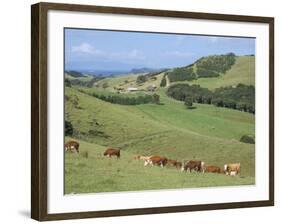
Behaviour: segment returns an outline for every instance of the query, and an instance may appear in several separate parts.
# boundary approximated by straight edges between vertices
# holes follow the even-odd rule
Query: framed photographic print
[[[247,207],[270,206],[274,205],[274,18],[189,12],[48,3],[39,3],[32,6],[32,183],[32,218],[42,221],[49,220],[132,215]]]

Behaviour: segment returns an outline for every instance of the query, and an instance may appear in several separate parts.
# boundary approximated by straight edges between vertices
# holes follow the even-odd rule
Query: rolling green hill
[[[66,153],[65,162],[65,193],[103,192],[110,191],[126,191],[175,188],[217,186],[251,184],[255,184],[255,144],[247,144],[239,141],[242,135],[255,136],[255,115],[249,113],[208,104],[194,104],[195,109],[186,109],[184,102],[178,101],[166,95],[167,88],[159,87],[163,76],[168,79],[164,72],[148,78],[142,83],[137,82],[138,76],[146,73],[106,78],[96,81],[94,86],[87,88],[83,86],[65,87],[65,119],[70,121],[74,129],[72,138],[76,139],[81,143],[80,154]],[[133,160],[134,154],[149,155],[160,155],[179,160],[189,160],[193,159],[202,160],[207,164],[217,165],[221,167],[226,163],[241,162],[241,175],[237,177],[231,177],[220,174],[201,174],[195,173],[187,174],[171,168],[143,167],[143,162]],[[213,90],[219,87],[232,86],[242,83],[248,85],[255,85],[254,70],[255,58],[251,56],[235,57],[235,63],[223,74],[210,78],[200,78],[191,81],[171,82],[167,80],[168,85],[179,83],[199,84],[203,87]],[[144,92],[151,85],[158,86],[154,93],[160,95],[160,104],[119,105],[106,102],[88,94],[94,92],[106,95],[127,95],[131,97],[150,93],[146,92],[131,93],[124,91],[130,87],[135,87]],[[121,159],[109,158],[102,157],[102,152],[108,147],[121,147]],[[190,65],[196,70],[197,64]],[[120,94],[119,89],[123,89]]]
[[[197,77],[197,79],[188,81],[187,80],[181,81],[175,81],[170,83],[168,79],[168,85],[171,85],[179,83],[199,84],[200,86],[213,90],[216,88],[228,86],[235,86],[241,83],[247,85],[255,85],[255,56],[235,56],[235,62],[224,74],[220,73],[217,77]],[[129,87],[136,87],[142,90],[146,89],[148,86],[153,85],[160,86],[160,83],[165,73],[163,72],[156,76],[156,80],[151,79],[145,82],[140,85],[136,82],[138,76],[144,74],[137,74],[115,77],[110,77],[102,80],[98,82],[100,88],[105,82],[107,85],[107,91],[114,91],[114,87],[120,87],[125,89]],[[192,67],[196,74],[197,66],[196,61],[194,64],[181,68],[190,68]],[[172,71],[173,69],[169,70]]]
[[[222,167],[224,163],[235,162],[240,162],[243,169],[242,177],[248,177],[244,180],[249,184],[254,183],[255,168],[254,170],[255,156],[254,145],[239,142],[240,137],[245,134],[250,135],[254,135],[254,116],[248,113],[233,110],[224,108],[218,108],[211,105],[206,105],[196,104],[196,110],[187,110],[183,103],[172,99],[166,96],[165,89],[161,88],[157,93],[161,96],[161,101],[162,105],[148,104],[133,106],[118,105],[105,102],[96,98],[80,92],[74,88],[66,87],[66,96],[71,97],[75,95],[78,99],[78,105],[74,106],[70,100],[66,101],[67,120],[70,120],[75,130],[75,137],[93,143],[93,146],[84,149],[81,145],[81,151],[85,150],[90,154],[100,149],[99,153],[107,147],[120,147],[122,150],[122,154],[128,155],[126,163],[133,163],[131,159],[134,154],[151,155],[161,155],[180,160],[199,159],[204,161],[208,164],[215,164]],[[220,185],[220,181],[216,182],[216,178],[211,180],[206,178],[206,182],[197,182],[190,186],[206,186],[209,184],[212,186]],[[83,174],[82,168],[80,172],[71,173],[71,179],[81,178],[88,173]],[[128,170],[122,168],[119,175],[133,175],[132,167]],[[76,161],[73,154],[66,158],[66,163]],[[101,186],[93,187],[85,191],[97,192]],[[177,186],[172,183],[165,184],[165,188],[176,188]],[[73,189],[72,183],[70,180],[66,185],[66,189]],[[135,190],[135,187],[128,185],[126,190]],[[147,183],[146,189],[156,188]],[[231,184],[241,184],[241,180],[238,177],[238,181]],[[113,185],[111,189],[113,191],[120,189]],[[173,170],[170,172],[178,174],[179,171]],[[80,190],[84,192],[84,186]],[[139,165],[134,166],[138,169]],[[107,160],[101,160],[107,163]],[[80,191],[76,189],[75,192]]]
[[[255,85],[255,57],[253,56],[241,56],[236,58],[236,61],[234,65],[225,74],[218,77],[206,78],[202,78],[188,82],[191,84],[198,84],[203,87],[207,88],[211,90],[221,87],[228,86],[238,85],[240,83],[247,85]]]

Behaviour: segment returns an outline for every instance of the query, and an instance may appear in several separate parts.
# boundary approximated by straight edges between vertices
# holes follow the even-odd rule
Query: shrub
[[[152,102],[156,104],[159,104],[160,102],[160,96],[157,94],[153,94],[152,97]]]
[[[192,97],[186,97],[184,102],[185,106],[189,109],[191,109],[193,105],[193,101]]]
[[[255,144],[255,140],[254,137],[248,136],[249,135],[244,135],[240,138],[240,142],[251,144]]]
[[[65,80],[65,86],[67,87],[71,87],[71,83],[69,79],[67,77]]]
[[[164,76],[161,81],[160,83],[160,87],[166,87],[166,77]]]
[[[147,81],[147,77],[144,75],[139,75],[137,78],[136,82],[139,83],[137,84],[143,83]]]
[[[108,83],[106,82],[105,82],[102,84],[102,88],[105,89],[109,87]]]
[[[65,130],[65,136],[72,136],[73,134],[73,127],[71,122],[66,120],[65,121],[65,128],[64,126]]]

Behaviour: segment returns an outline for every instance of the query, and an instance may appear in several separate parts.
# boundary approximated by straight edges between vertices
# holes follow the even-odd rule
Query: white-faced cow
[[[149,157],[149,158],[145,160],[144,165],[145,166],[150,165],[152,166],[157,165],[163,167],[167,164],[168,159],[166,157],[158,156],[153,156]]]
[[[224,167],[224,172],[226,175],[235,176],[239,174],[240,174],[241,168],[241,167],[240,163],[233,163],[231,164],[225,164]]]
[[[185,164],[183,164],[181,169],[182,173],[184,171],[188,172],[186,171],[192,172],[192,170],[199,172],[203,172],[204,174],[204,167],[205,163],[203,161],[191,160]]]
[[[144,156],[140,155],[136,155],[132,158],[134,158],[134,160],[141,160],[145,161],[146,160],[150,160],[148,159],[152,156]]]
[[[77,151],[75,152],[79,153],[79,142],[72,140],[65,143],[65,151],[72,151],[70,152]]]
[[[120,149],[108,148],[104,153],[103,155],[106,156],[110,157],[115,156],[118,158],[120,158]]]

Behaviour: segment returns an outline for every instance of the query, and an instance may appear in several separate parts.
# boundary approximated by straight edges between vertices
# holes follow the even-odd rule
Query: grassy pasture
[[[185,188],[196,187],[211,187],[237,185],[248,185],[254,183],[254,178],[243,176],[232,177],[221,174],[199,173],[183,173],[174,168],[146,167],[143,166],[143,161],[139,161],[133,160],[133,153],[121,150],[121,159],[103,157],[102,154],[106,148],[106,147],[91,143],[80,141],[80,153],[65,153],[65,194],[76,193],[112,192],[117,191],[132,191],[145,190],[168,189]]]
[[[132,106],[113,104],[106,102],[72,88],[66,87],[65,92],[66,96],[78,96],[78,106],[67,100],[65,104],[66,117],[72,124],[77,133],[78,140],[81,144],[79,154],[71,153],[65,153],[65,193],[81,193],[104,192],[147,190],[198,187],[208,187],[255,184],[255,145],[243,143],[239,141],[242,135],[255,136],[255,116],[249,113],[205,104],[194,104],[196,109],[186,109],[184,103],[168,97],[165,92],[167,88],[158,88],[155,93],[160,95],[160,105],[152,104],[144,104]],[[149,155],[161,155],[181,161],[194,159],[203,160],[207,164],[222,166],[226,163],[241,162],[241,175],[237,177],[231,177],[220,174],[184,173],[172,168],[144,167],[143,162],[133,160],[134,154]],[[237,57],[236,62],[226,74],[212,78],[202,78],[187,83],[197,84],[212,90],[219,87],[240,84],[255,85],[255,58],[248,56]],[[136,87],[143,90],[148,86],[154,84],[158,87],[164,73],[160,73],[155,80],[149,80],[140,86],[136,82],[138,74],[106,78],[98,81],[99,88],[82,88],[87,91],[94,91],[104,94],[115,94],[114,87],[121,87],[125,89],[129,87]],[[121,159],[103,157],[102,153],[108,147],[121,147]],[[144,93],[127,93],[128,97]],[[102,88],[105,82],[108,87]]]
[[[212,105],[195,104],[196,109],[187,111],[183,103],[170,98],[165,95],[165,89],[161,88],[157,93],[161,96],[161,105],[150,104],[133,106],[118,105],[105,102],[96,98],[80,92],[73,88],[66,88],[66,95],[77,95],[79,100],[79,108],[73,107],[70,102],[66,102],[66,109],[68,116],[74,127],[85,133],[92,129],[105,133],[107,135],[83,136],[89,143],[81,141],[81,154],[66,153],[65,161],[66,175],[66,193],[104,192],[109,191],[127,191],[157,189],[167,189],[187,187],[195,187],[250,184],[254,184],[255,168],[255,145],[238,142],[243,134],[254,135],[254,118],[252,114],[224,108],[218,108]],[[143,162],[132,160],[133,154],[150,155],[162,155],[172,159],[182,160],[199,159],[209,164],[217,165],[221,167],[226,163],[235,162],[240,162],[242,167],[241,177],[231,177],[215,174],[184,174],[174,169],[154,167],[143,167]],[[121,147],[123,156],[120,160],[104,158],[102,154],[105,147]],[[88,158],[83,157],[83,152],[88,152]],[[100,125],[93,125],[96,121]]]
[[[154,76],[156,79],[157,80],[149,79],[149,80],[145,82],[140,84],[136,83],[137,77],[140,75],[142,75],[146,73],[140,74],[134,74],[121,76],[117,76],[112,78],[106,78],[99,81],[98,82],[99,89],[101,89],[104,83],[105,83],[109,86],[104,90],[114,92],[114,87],[124,88],[124,90],[125,90],[130,87],[135,87],[139,89],[140,90],[146,90],[148,86],[152,85],[159,86],[160,86],[160,83],[164,74],[164,72]]]

